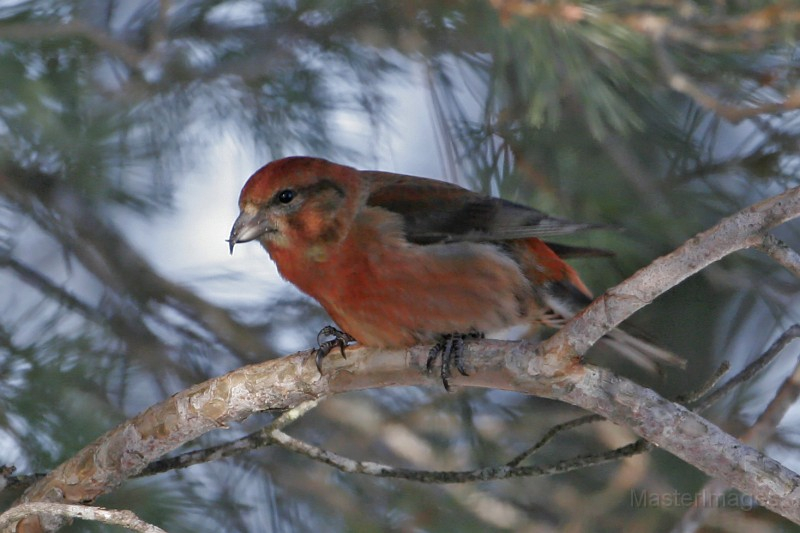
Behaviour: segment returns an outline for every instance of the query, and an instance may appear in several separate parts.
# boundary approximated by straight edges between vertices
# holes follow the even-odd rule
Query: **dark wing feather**
[[[603,227],[598,225],[578,223],[550,216],[540,211],[505,200],[479,194],[450,183],[429,179],[382,172],[365,171],[361,173],[370,179],[371,189],[366,205],[387,209],[403,216],[407,240],[417,244],[430,244],[440,242],[471,241],[500,241],[535,237],[544,238]]]

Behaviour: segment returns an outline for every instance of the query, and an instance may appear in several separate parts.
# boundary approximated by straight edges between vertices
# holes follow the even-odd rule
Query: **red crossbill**
[[[320,303],[343,332],[328,327],[320,333],[335,333],[337,339],[322,344],[317,354],[317,365],[336,343],[344,351],[344,344],[354,340],[365,346],[396,348],[435,342],[429,365],[438,354],[442,354],[442,379],[447,388],[452,356],[460,372],[465,373],[460,357],[463,339],[519,325],[545,324],[556,327],[591,302],[591,294],[578,275],[561,257],[579,249],[548,243],[542,239],[595,227],[555,218],[529,207],[469,191],[454,184],[425,178],[374,171],[361,171],[318,158],[290,157],[268,163],[249,178],[239,197],[240,214],[234,224],[229,239],[231,253],[235,244],[258,239],[274,261],[281,275]],[[674,355],[617,329],[606,340],[625,355],[652,366],[653,359],[676,363]]]

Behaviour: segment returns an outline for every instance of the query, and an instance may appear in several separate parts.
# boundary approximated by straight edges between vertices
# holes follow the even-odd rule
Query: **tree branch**
[[[258,431],[236,440],[207,448],[188,452],[172,457],[160,460],[150,464],[139,474],[142,476],[146,476],[217,460],[270,445],[275,441],[271,437],[272,432],[280,430],[304,415],[318,404],[320,400],[311,400],[300,404],[277,417],[270,424]]]
[[[695,236],[674,251],[657,259],[599,297],[581,313],[571,320],[554,335],[540,346],[539,352],[543,354],[551,353],[553,357],[545,357],[543,371],[562,372],[570,355],[581,356],[595,343],[608,332],[637,311],[650,303],[658,296],[709,265],[734,252],[761,244],[767,231],[800,215],[800,187],[796,187],[754,204],[723,220],[713,227]],[[554,365],[552,370],[548,370],[549,365]]]
[[[702,411],[715,403],[738,386],[750,380],[758,373],[767,366],[792,342],[800,337],[800,324],[795,324],[787,329],[784,333],[780,335],[762,355],[753,361],[734,377],[719,388],[703,396],[692,403],[692,408],[697,411]]]
[[[35,502],[33,503],[26,503],[13,507],[0,515],[0,528],[5,528],[28,516],[36,515],[57,518],[76,518],[121,526],[127,529],[141,533],[167,533],[162,529],[143,521],[132,512],[128,510],[117,510],[81,505],[46,502]]]
[[[57,495],[69,501],[91,500],[117,486],[124,478],[134,475],[154,459],[210,430],[222,427],[263,408],[284,408],[325,394],[376,386],[438,384],[434,378],[425,375],[426,347],[416,347],[404,352],[352,348],[346,361],[338,360],[320,377],[316,372],[311,351],[243,368],[180,393],[109,432],[52,472],[28,491],[24,497],[27,501]],[[597,410],[606,412],[608,418],[631,426],[658,445],[677,454],[712,475],[720,476],[751,494],[759,494],[768,507],[800,522],[800,494],[795,491],[799,478],[775,462],[748,448],[700,417],[661,398],[653,392],[599,368],[582,367],[582,378],[564,395],[563,380],[541,376],[514,374],[534,352],[533,347],[520,343],[482,341],[468,346],[473,376],[459,378],[457,383],[534,393],[550,388],[549,397],[572,399],[587,396],[586,390],[596,389]]]
[[[641,437],[757,499],[762,505],[800,524],[800,477],[773,460],[743,444],[697,414],[607,370],[582,363],[580,356],[609,330],[668,289],[725,255],[762,242],[766,231],[800,214],[800,187],[750,206],[693,238],[672,253],[658,259],[606,293],[539,347],[523,342],[480,341],[466,346],[471,376],[454,376],[452,384],[517,391],[563,401],[583,408],[630,428]],[[404,350],[350,349],[348,359],[328,358],[322,376],[314,369],[313,350],[243,368],[184,390],[105,434],[54,470],[24,493],[22,501],[90,501],[116,487],[125,479],[142,471],[149,463],[202,434],[244,419],[256,411],[291,408],[305,401],[340,392],[397,385],[423,385],[437,382],[425,373],[429,347],[419,346]],[[18,531],[44,531],[38,519],[25,519]]]
[[[795,362],[794,371],[784,381],[773,398],[755,423],[740,437],[741,441],[760,450],[764,448],[775,433],[779,424],[789,409],[797,400],[800,395],[800,357]],[[671,533],[694,533],[713,514],[718,511],[717,507],[698,505],[706,499],[699,496],[694,499],[695,505],[689,509],[674,527]],[[727,489],[727,485],[722,479],[710,479],[697,494],[721,494]],[[767,354],[774,352],[778,343],[787,338],[790,329],[775,342],[760,360],[765,359]],[[794,338],[800,335],[800,326],[794,325]]]
[[[135,477],[145,477],[222,459],[276,444],[281,445],[281,439],[273,436],[274,430],[281,430],[318,406],[319,400],[311,400],[284,412],[265,427],[236,440],[205,448],[186,452],[151,463]],[[553,465],[524,470],[510,471],[499,468],[489,468],[468,472],[458,472],[407,470],[403,474],[385,473],[375,474],[384,477],[401,477],[412,480],[450,483],[503,478],[547,475],[592,466],[588,459],[592,457],[598,459],[598,464],[644,452],[651,448],[643,442],[638,442],[610,451],[582,456],[572,459],[564,459]],[[800,326],[793,326],[769,350],[713,394],[708,394],[730,366],[726,361],[697,391],[679,397],[675,400],[684,405],[691,405],[694,411],[701,411],[742,383],[753,377],[755,372],[765,367],[790,340],[800,335]],[[534,444],[505,463],[506,467],[514,468],[534,454],[561,433],[580,426],[605,420],[602,416],[593,414],[583,416],[553,426]],[[15,468],[6,466],[1,474],[7,485],[24,489],[46,475],[13,476]],[[303,445],[291,445],[288,449],[323,462],[329,452],[314,447],[315,453],[304,453]],[[334,467],[344,470],[340,465],[355,464],[355,460],[342,457]],[[369,474],[367,467],[359,467],[359,473]],[[383,466],[381,471],[397,470],[390,466]],[[292,444],[298,440],[285,436]],[[795,336],[788,337],[794,330]]]
[[[763,241],[756,245],[756,249],[766,254],[797,277],[800,278],[800,254],[779,239],[771,235],[765,235]]]
[[[0,30],[0,39],[13,41],[24,40],[34,40],[75,37],[85,39],[91,42],[100,49],[105,51],[120,59],[132,70],[138,70],[144,55],[134,48],[114,38],[101,28],[89,24],[80,20],[73,20],[59,24],[37,23],[20,23],[6,26]]]
[[[800,90],[795,89],[789,92],[781,102],[764,102],[748,107],[729,104],[706,91],[686,74],[680,71],[671,58],[664,44],[662,36],[657,34],[654,39],[655,55],[658,64],[667,83],[672,89],[689,97],[699,105],[712,111],[726,120],[734,124],[738,124],[744,120],[766,114],[774,115],[797,109],[800,105]]]
[[[649,449],[649,444],[641,439],[620,448],[594,454],[588,454],[559,461],[550,465],[514,466],[508,465],[494,466],[465,471],[435,471],[401,468],[369,461],[358,461],[321,448],[292,437],[280,430],[274,430],[271,435],[275,442],[292,451],[324,463],[346,473],[356,473],[382,477],[401,478],[420,482],[439,483],[460,483],[506,479],[516,477],[528,477],[558,474],[601,464],[637,454]]]
[[[186,453],[148,465],[141,475],[149,475],[177,468],[182,468],[239,454],[246,451],[276,444],[294,452],[324,463],[346,473],[357,473],[379,477],[399,478],[421,482],[438,483],[461,483],[504,479],[518,477],[532,477],[562,473],[600,464],[647,451],[649,447],[645,441],[640,440],[617,449],[565,459],[549,465],[519,467],[521,462],[547,443],[558,433],[590,422],[604,420],[596,415],[589,415],[553,427],[537,444],[504,465],[464,471],[425,470],[401,468],[369,461],[358,461],[324,449],[290,436],[282,431],[283,427],[315,406],[318,401],[310,401],[301,404],[285,413],[291,415],[291,420],[284,420],[283,415],[261,430],[231,442],[201,450]]]
[[[562,432],[584,425],[605,420],[602,416],[594,414],[579,417],[551,427],[538,441],[517,455],[506,463],[506,466],[513,467],[517,466],[523,461],[535,453],[553,439],[557,435]]]

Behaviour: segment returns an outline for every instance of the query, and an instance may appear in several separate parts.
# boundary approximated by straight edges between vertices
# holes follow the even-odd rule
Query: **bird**
[[[321,372],[323,358],[336,346],[345,357],[345,347],[351,343],[380,348],[400,348],[433,343],[427,362],[428,372],[440,357],[443,386],[450,391],[451,365],[467,376],[463,358],[463,342],[512,327],[559,326],[591,302],[592,294],[565,257],[577,255],[596,255],[597,250],[550,243],[548,238],[601,227],[554,217],[527,206],[472,191],[447,181],[380,171],[360,170],[316,157],[294,156],[272,161],[255,172],[243,186],[239,199],[240,212],[233,225],[228,239],[231,255],[236,244],[258,240],[274,262],[281,276],[320,303],[337,325],[324,327],[317,339],[316,365]],[[682,360],[668,351],[617,328],[605,337],[607,343],[643,366],[651,367],[659,362],[682,366]],[[326,335],[334,339],[321,342]]]

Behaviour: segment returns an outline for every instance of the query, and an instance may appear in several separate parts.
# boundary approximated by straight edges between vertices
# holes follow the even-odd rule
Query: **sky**
[[[256,242],[237,246],[231,257],[226,240],[238,212],[238,195],[247,178],[270,160],[261,148],[243,140],[242,134],[232,127],[217,127],[198,157],[191,157],[178,164],[172,209],[145,216],[120,208],[114,215],[114,222],[123,229],[133,245],[148,258],[162,275],[196,289],[200,295],[226,307],[270,305],[281,294],[300,292],[287,282],[283,281],[265,251]],[[376,132],[364,114],[342,111],[333,116],[333,137],[338,144],[352,148],[363,157],[335,162],[351,166],[439,178],[447,177],[438,140],[431,118],[430,101],[420,65],[411,64],[414,83],[409,83],[407,77],[385,80],[388,99],[386,127]],[[302,350],[302,345],[286,346]],[[299,153],[294,155],[318,155],[311,153]]]

